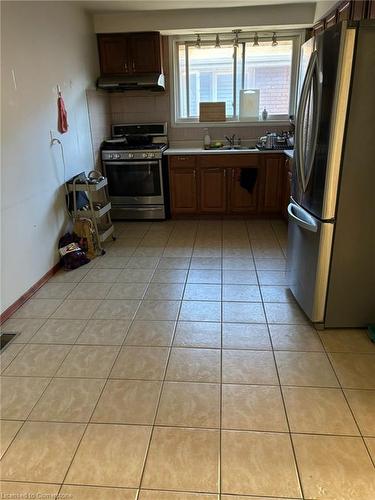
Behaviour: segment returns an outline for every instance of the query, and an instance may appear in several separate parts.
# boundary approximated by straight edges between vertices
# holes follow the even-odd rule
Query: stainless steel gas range
[[[166,219],[166,208],[165,195],[167,191],[166,186],[166,173],[163,167],[163,152],[167,147],[167,123],[156,123],[152,124],[124,124],[112,126],[112,139],[104,141],[102,145],[102,161],[104,174],[108,179],[108,193],[112,206],[111,214],[114,219]]]

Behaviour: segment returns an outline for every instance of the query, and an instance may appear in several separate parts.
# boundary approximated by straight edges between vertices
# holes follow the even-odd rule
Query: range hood
[[[148,73],[150,74],[131,75],[104,77],[99,77],[97,81],[97,87],[100,89],[115,92],[119,92],[131,90],[140,90],[163,91],[165,90],[165,79],[164,74],[160,73]]]

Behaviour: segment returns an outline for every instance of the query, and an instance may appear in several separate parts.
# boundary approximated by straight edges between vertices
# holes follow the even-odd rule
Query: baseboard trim
[[[30,299],[33,294],[37,291],[55,274],[56,274],[61,267],[61,263],[57,263],[39,280],[28,290],[18,299],[1,314],[0,315],[0,325],[9,319],[26,301]]]

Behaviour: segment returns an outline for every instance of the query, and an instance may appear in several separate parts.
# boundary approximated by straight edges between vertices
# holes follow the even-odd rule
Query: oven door
[[[135,205],[164,204],[164,200],[162,176],[161,162],[157,160],[152,161],[104,161],[103,163],[106,176],[108,180],[108,192],[110,200],[114,205]]]

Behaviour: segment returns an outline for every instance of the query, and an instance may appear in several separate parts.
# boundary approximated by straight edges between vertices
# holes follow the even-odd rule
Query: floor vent
[[[5,332],[0,334],[0,340],[1,342],[0,347],[0,351],[1,351],[17,336],[19,332]]]

